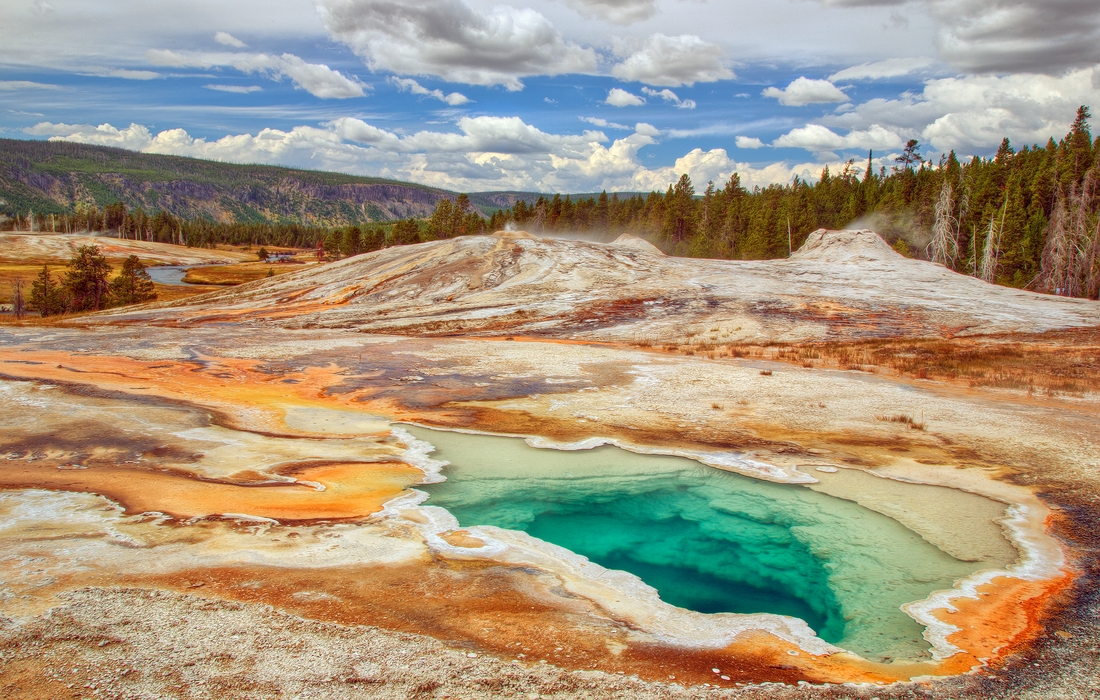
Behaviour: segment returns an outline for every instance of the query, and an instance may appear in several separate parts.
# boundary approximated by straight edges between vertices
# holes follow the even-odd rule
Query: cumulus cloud
[[[652,97],[658,97],[677,106],[677,108],[688,109],[695,109],[697,105],[695,101],[690,99],[686,100],[682,100],[671,90],[666,88],[659,91],[648,87],[643,87],[642,90],[643,93]]]
[[[932,64],[932,60],[925,57],[916,57],[914,58],[894,58],[881,61],[865,63],[847,68],[830,75],[828,79],[833,82],[851,80],[875,80],[905,76],[928,67]]]
[[[316,0],[324,22],[334,38],[348,45],[374,70],[385,70],[400,74],[436,76],[449,81],[480,85],[501,85],[511,90],[523,89],[521,78],[526,76],[594,72],[597,64],[595,52],[565,40],[549,20],[536,10],[497,6],[483,15],[460,0],[411,0],[404,2],[389,0]]]
[[[579,135],[555,135],[544,132],[516,117],[464,117],[456,123],[461,133],[422,131],[405,137],[380,129],[355,118],[343,117],[328,124],[336,133],[347,140],[369,144],[386,151],[403,152],[523,154],[554,153],[563,155],[585,151],[591,143],[608,140],[602,133],[589,131]]]
[[[629,24],[651,18],[657,11],[656,0],[567,0],[568,5],[587,17],[599,17],[616,24]]]
[[[415,79],[401,78],[391,75],[391,82],[397,86],[401,91],[408,92],[416,95],[429,96],[453,106],[459,106],[470,102],[469,98],[457,92],[445,94],[439,89],[429,90],[421,85]]]
[[[842,114],[831,115],[818,120],[825,126],[867,130],[872,124],[879,124],[904,136],[918,138],[940,153],[953,149],[966,154],[987,152],[995,148],[1005,136],[1018,146],[1037,143],[1044,144],[1050,136],[1059,137],[1067,132],[1079,104],[1096,104],[1100,94],[1100,87],[1094,84],[1095,70],[1077,69],[1056,77],[1037,74],[1021,74],[1001,76],[974,75],[928,80],[920,93],[906,93],[895,99],[878,98],[856,105]]]
[[[0,80],[0,91],[35,90],[56,90],[61,88],[57,85],[21,80]]]
[[[736,171],[748,187],[788,181],[794,176],[812,179],[821,171],[822,164],[772,164],[758,168],[731,160],[724,149],[693,149],[667,167],[647,168],[638,157],[640,150],[656,143],[658,129],[642,122],[629,134],[610,142],[601,132],[554,134],[544,132],[515,117],[478,117],[459,120],[457,132],[424,131],[403,136],[354,118],[342,118],[319,127],[297,126],[290,130],[264,129],[255,134],[230,135],[213,141],[193,137],[182,129],[165,130],[153,135],[145,126],[134,124],[120,130],[107,123],[99,126],[44,122],[25,130],[29,135],[230,162],[261,163],[329,170],[402,179],[455,190],[514,189],[550,191],[663,190],[686,172],[697,184],[711,180],[723,182]]]
[[[805,77],[799,77],[783,89],[769,87],[762,92],[763,96],[777,99],[780,104],[791,106],[802,106],[810,104],[844,102],[848,99],[847,95],[828,80],[809,79]]]
[[[247,86],[216,84],[209,84],[202,86],[206,89],[217,91],[231,93],[246,94],[263,91],[260,86]]]
[[[215,33],[214,38],[217,43],[234,48],[245,48],[247,44],[228,33],[223,31],[219,31]]]
[[[820,154],[827,154],[834,158],[833,152],[839,150],[879,150],[899,147],[904,144],[904,139],[897,133],[876,124],[865,130],[853,130],[842,136],[819,124],[809,124],[804,127],[796,128],[774,140],[772,145],[776,147],[800,148]]]
[[[146,59],[154,65],[174,67],[192,67],[205,68],[229,66],[247,74],[259,73],[276,80],[285,77],[290,79],[295,85],[320,98],[347,98],[364,96],[366,85],[357,79],[347,77],[323,64],[308,63],[296,55],[285,53],[280,56],[258,53],[231,53],[179,52],[168,50],[151,50],[146,52]]]
[[[736,74],[724,65],[722,48],[692,35],[668,36],[658,33],[647,38],[642,46],[610,70],[612,75],[623,80],[641,82],[649,85],[673,87],[690,86],[698,82],[711,82],[734,78]]]
[[[605,101],[606,104],[618,107],[640,106],[646,103],[645,99],[641,97],[620,88],[611,88]]]
[[[755,137],[737,136],[735,142],[738,148],[747,149],[756,149],[763,148],[765,145],[761,139]]]
[[[127,128],[119,129],[109,124],[103,124],[99,126],[43,122],[31,127],[23,129],[24,133],[35,136],[48,136],[52,140],[74,141],[88,144],[110,146],[138,151],[146,151],[154,139],[146,127],[133,123]]]
[[[941,58],[963,71],[996,73],[1013,72],[1031,72],[1057,75],[1068,69],[1090,66],[1100,62],[1100,5],[1093,0],[916,0],[926,8],[938,26],[937,44]],[[826,4],[844,6],[900,5],[903,0],[825,0]]]

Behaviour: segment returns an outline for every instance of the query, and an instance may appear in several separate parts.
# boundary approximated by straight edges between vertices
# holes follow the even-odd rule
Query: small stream
[[[154,282],[159,284],[171,286],[187,286],[190,284],[182,280],[186,275],[188,270],[195,268],[212,266],[210,265],[161,265],[157,266],[146,267],[146,271]]]

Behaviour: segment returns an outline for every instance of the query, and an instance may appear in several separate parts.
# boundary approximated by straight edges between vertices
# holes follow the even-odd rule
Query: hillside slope
[[[296,328],[353,328],[368,332],[426,335],[529,335],[560,338],[664,342],[788,341],[1038,331],[1100,324],[1100,303],[1038,294],[991,285],[930,263],[898,256],[874,231],[815,231],[792,259],[768,261],[723,261],[667,257],[645,242],[627,235],[610,244],[538,238],[523,232],[506,232],[394,247],[172,304],[116,312],[100,317],[100,322],[193,325],[232,321]]]
[[[442,197],[454,198],[458,193],[400,181],[261,165],[241,165],[174,156],[138,153],[126,150],[73,143],[0,139],[0,212],[24,214],[29,211],[52,213],[72,212],[78,204],[100,207],[120,201],[132,209],[140,207],[149,212],[163,210],[182,218],[207,217],[220,222],[279,222],[318,226],[334,226],[429,216]],[[486,214],[513,205],[518,199],[535,200],[537,193],[509,192],[472,193],[470,200]]]

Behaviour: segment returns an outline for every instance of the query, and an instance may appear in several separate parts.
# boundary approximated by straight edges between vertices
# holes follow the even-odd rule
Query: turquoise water
[[[428,504],[447,508],[463,526],[488,525],[522,531],[585,556],[602,566],[631,572],[656,589],[664,602],[702,612],[775,613],[802,618],[824,639],[872,659],[925,658],[929,648],[921,635],[923,628],[901,611],[899,605],[924,598],[981,568],[980,564],[956,560],[892,519],[848,501],[793,485],[773,484],[710,468],[688,459],[633,454],[611,446],[573,452],[533,449],[519,439],[466,435],[410,427],[410,432],[437,447],[434,457],[450,461],[444,483],[419,487],[430,494]]]

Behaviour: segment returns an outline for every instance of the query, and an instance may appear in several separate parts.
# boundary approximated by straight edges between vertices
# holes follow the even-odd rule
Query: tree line
[[[314,247],[325,236],[329,229],[292,223],[262,223],[244,222],[224,223],[201,218],[189,220],[174,216],[163,209],[151,214],[140,208],[130,210],[121,201],[100,208],[80,205],[73,213],[51,214],[29,212],[24,215],[16,215],[0,223],[0,230],[19,232],[78,233],[112,233],[123,239],[176,244],[191,247],[212,248],[218,245],[265,245],[304,248]]]

